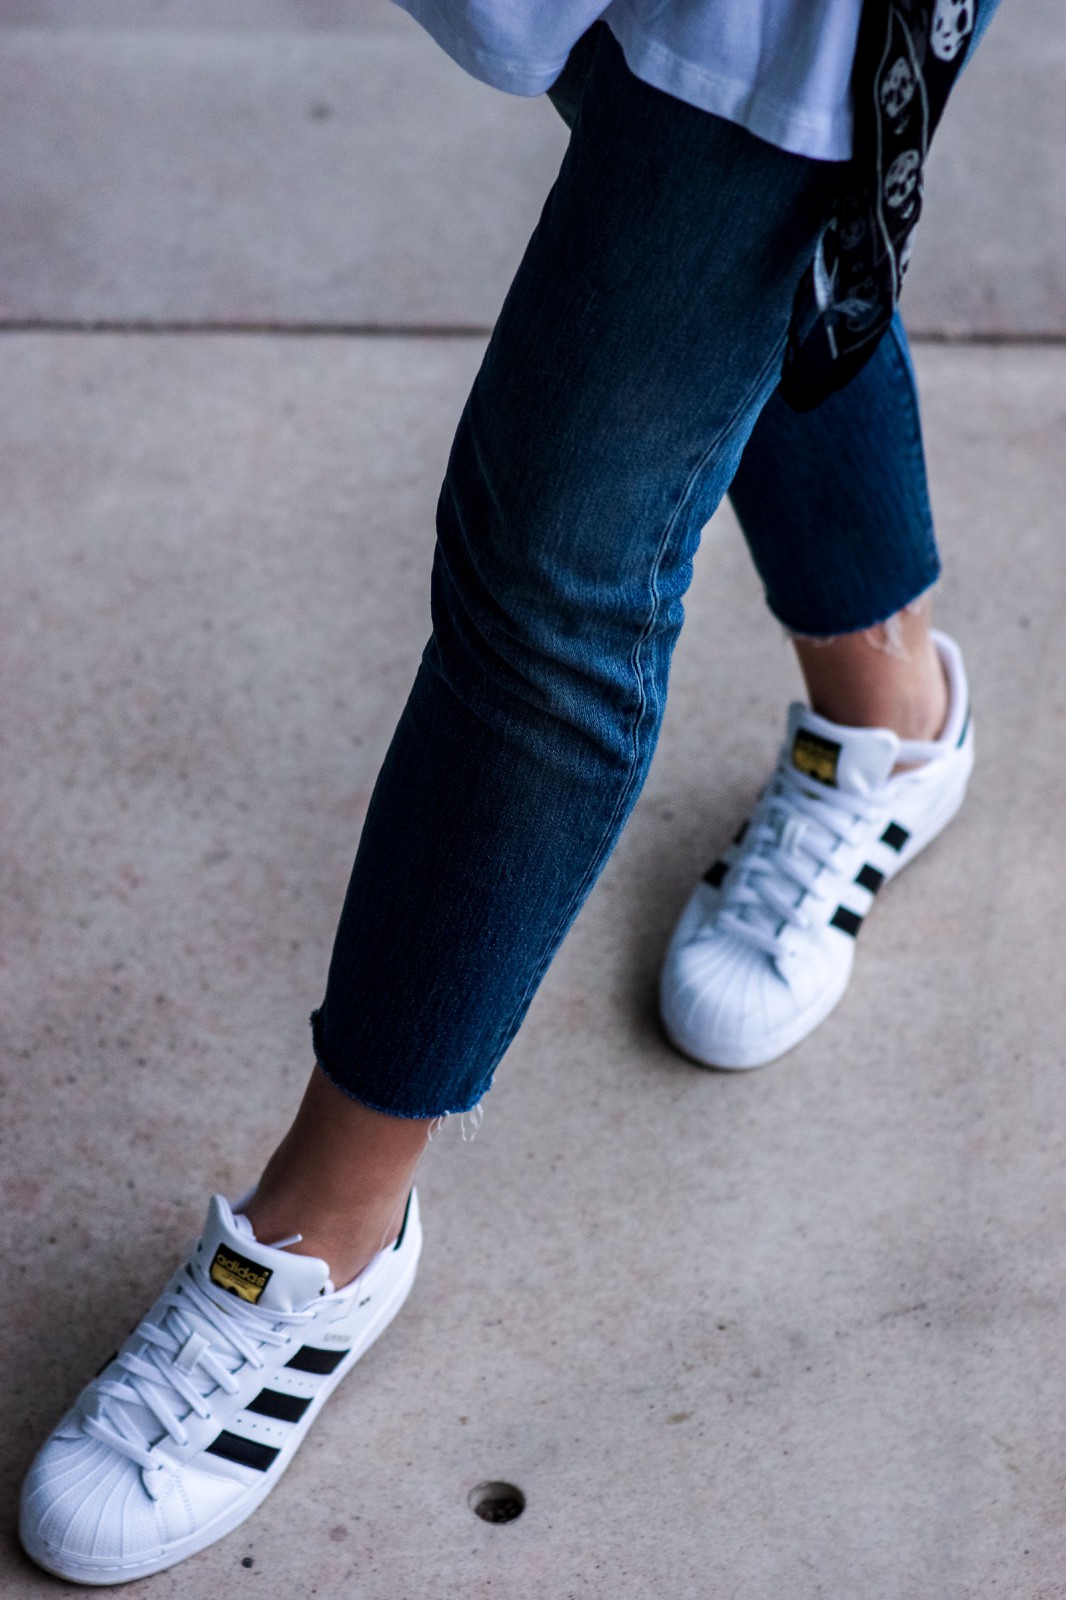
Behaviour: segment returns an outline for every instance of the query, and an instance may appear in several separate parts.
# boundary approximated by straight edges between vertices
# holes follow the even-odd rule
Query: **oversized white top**
[[[728,119],[781,148],[818,159],[846,159],[851,153],[850,79],[862,0],[613,0],[604,6],[603,0],[397,0],[463,68],[489,85],[521,95],[539,95],[555,81],[575,40],[600,17],[610,26],[634,75],[684,101]]]

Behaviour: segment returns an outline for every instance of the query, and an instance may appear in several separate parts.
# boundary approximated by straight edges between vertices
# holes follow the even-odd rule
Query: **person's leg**
[[[797,415],[776,394],[760,415],[729,493],[766,589],[769,604],[791,633],[812,708],[837,724],[888,727],[909,740],[934,738],[948,712],[944,672],[931,635],[932,602],[921,598],[940,572],[931,520],[915,380],[903,324],[898,314],[870,363],[846,389],[809,414]],[[1000,0],[981,0],[966,65],[982,42]],[[563,108],[574,103],[575,74],[562,83]]]
[[[797,415],[776,394],[763,412],[748,443],[730,494],[767,592],[768,602],[791,632],[812,708],[836,723],[857,726],[886,726],[908,739],[933,737],[947,713],[945,678],[931,634],[931,603],[919,598],[938,576],[914,375],[902,321],[898,315],[869,364],[848,387],[808,415]],[[968,67],[998,8],[1000,0],[981,0],[967,59]],[[583,62],[578,58],[560,81],[562,115],[574,104]]]
[[[934,739],[947,715],[947,693],[942,668],[931,638],[931,588],[941,570],[932,525],[916,387],[903,327],[898,317],[870,363],[849,386],[811,413],[796,414],[776,394],[763,411],[749,440],[729,493],[774,614],[792,636],[813,709],[835,723],[888,727],[906,739]]]
[[[363,1106],[399,1118],[427,1119],[477,1105],[551,958],[613,846],[639,791],[654,747],[697,534],[732,477],[747,433],[775,383],[794,285],[825,213],[833,171],[781,152],[632,78],[606,29],[564,167],[512,286],[459,427],[440,500],[433,584],[433,636],[373,794],[337,936],[325,1001],[313,1020],[318,1067],[308,1128],[333,1116],[322,1074]],[[424,1136],[389,1135],[398,1152],[380,1175],[349,1160],[342,1136],[325,1180],[322,1141],[313,1134],[284,1143],[264,1180],[272,1231],[303,1233],[304,1248],[340,1250],[332,1193],[347,1192],[364,1250],[396,1213],[398,1191]]]

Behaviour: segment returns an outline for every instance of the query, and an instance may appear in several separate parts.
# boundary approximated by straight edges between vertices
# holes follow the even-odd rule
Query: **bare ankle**
[[[950,713],[951,693],[946,671],[935,646],[930,641],[930,663],[927,678],[927,689],[921,716],[916,715],[916,726],[921,726],[921,731],[909,736],[924,741],[935,741],[944,730]]]
[[[300,1234],[300,1240],[289,1247],[298,1253],[314,1255],[328,1262],[332,1279],[339,1286],[351,1280],[398,1236],[418,1161],[426,1145],[431,1119],[402,1119],[374,1111],[343,1095],[316,1067],[293,1124],[267,1164],[245,1211],[259,1241],[268,1245]]]
[[[327,1262],[333,1283],[339,1288],[360,1274],[381,1251],[394,1243],[401,1229],[407,1201],[406,1191],[400,1199],[370,1200],[362,1206],[341,1211],[328,1210],[314,1194],[300,1195],[298,1191],[276,1191],[268,1188],[250,1199],[245,1211],[258,1241],[269,1246],[286,1240],[293,1253],[311,1255]]]
[[[891,649],[884,627],[825,641],[800,639],[793,640],[813,711],[843,726],[889,728],[904,740],[924,741],[937,739],[949,715],[950,695],[944,668],[929,629],[926,611],[894,617]]]

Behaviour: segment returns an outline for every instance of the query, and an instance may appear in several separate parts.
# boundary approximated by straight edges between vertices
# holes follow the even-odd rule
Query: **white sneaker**
[[[957,645],[941,633],[932,634],[949,683],[950,709],[941,738],[932,742],[904,742],[889,730],[839,726],[796,703],[790,707],[787,737],[773,775],[752,816],[691,896],[671,941],[661,975],[660,1006],[666,1032],[678,1049],[703,1064],[732,1069],[756,1067],[775,1059],[805,1038],[841,1000],[851,974],[857,933],[881,885],[896,874],[946,826],[961,805],[974,757],[965,668]],[[892,777],[896,763],[921,763]]]
[[[29,1557],[50,1572],[82,1584],[116,1585],[169,1567],[229,1533],[253,1511],[277,1483],[328,1396],[399,1310],[413,1282],[422,1241],[417,1196],[412,1190],[401,1235],[350,1284],[335,1292],[325,1261],[258,1244],[244,1218],[235,1219],[225,1199],[213,1197],[202,1239],[137,1328],[79,1398],[37,1455],[22,1490],[19,1537]]]

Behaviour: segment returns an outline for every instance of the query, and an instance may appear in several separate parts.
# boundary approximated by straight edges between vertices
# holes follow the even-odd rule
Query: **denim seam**
[[[567,904],[550,936],[530,980],[501,1032],[492,1071],[516,1034],[522,1016],[550,964],[553,953],[599,873],[606,844],[614,833],[619,815],[623,813],[638,771],[640,729],[647,707],[641,656],[659,613],[658,579],[663,559],[675,527],[707,462],[733,427],[771,370],[780,362],[785,346],[783,338],[775,347],[725,423],[707,446],[690,472],[683,491],[660,539],[650,578],[651,611],[631,654],[630,663],[637,682],[639,703],[633,717],[631,731],[632,761],[613,813],[602,835],[591,864]],[[480,1099],[487,1091],[491,1077],[482,1083]]]

